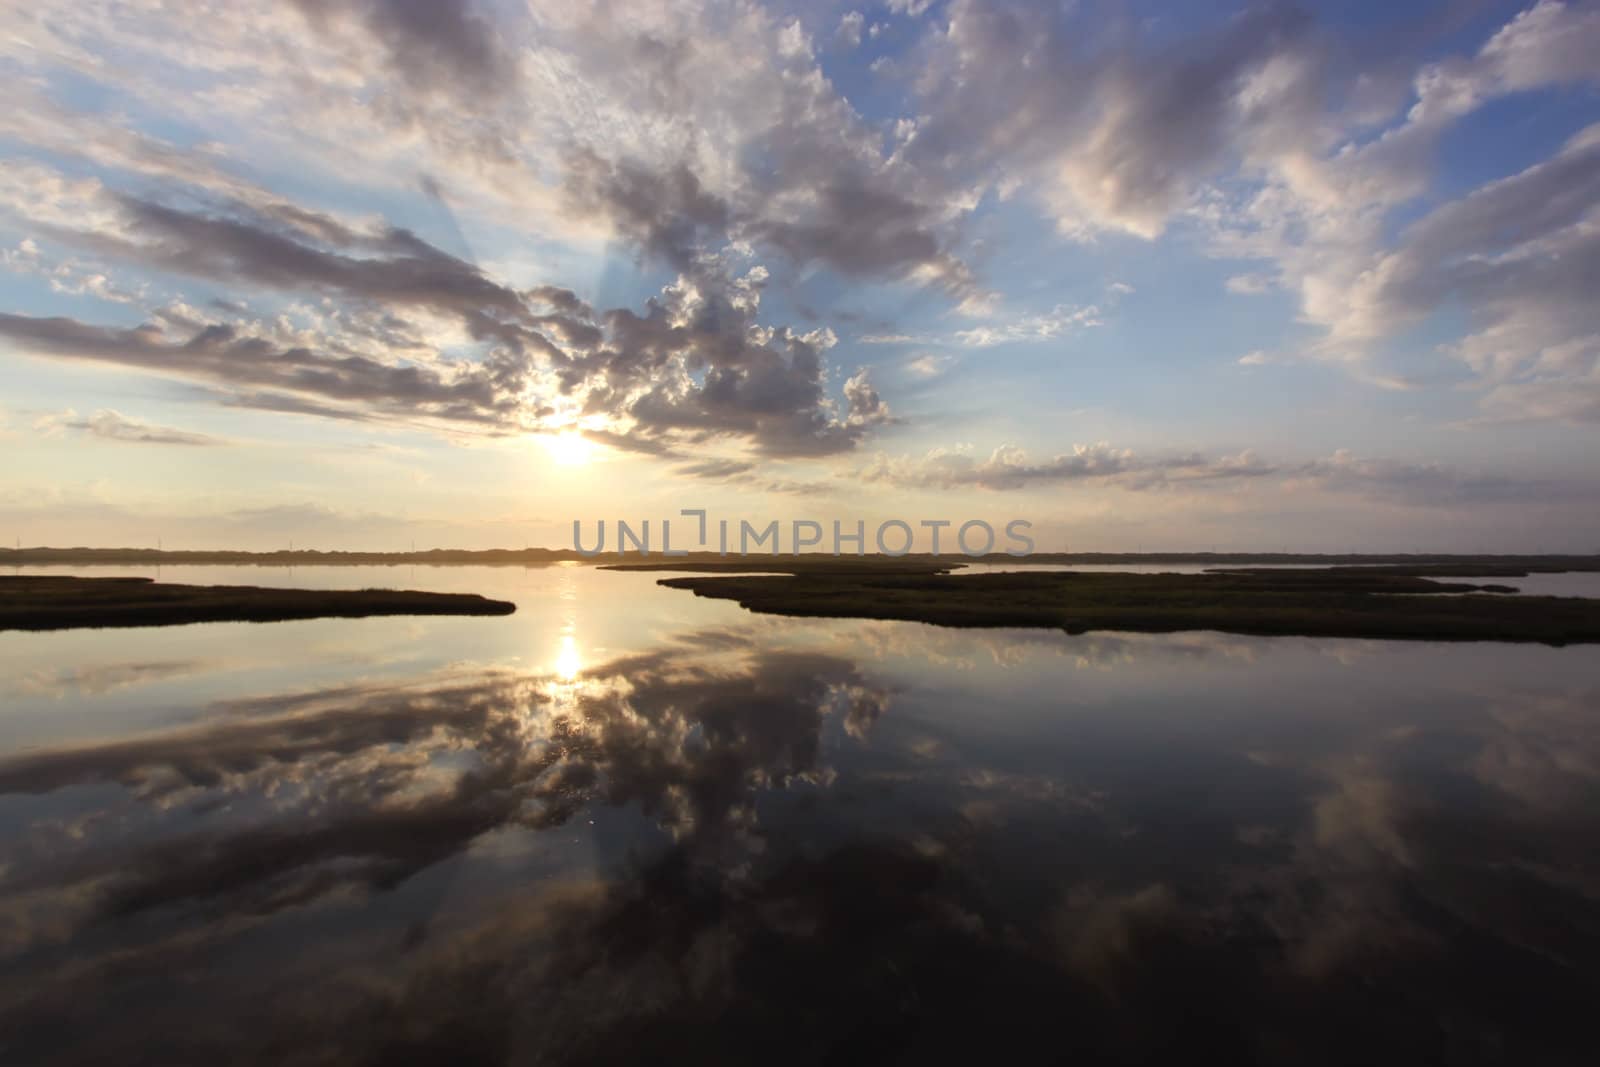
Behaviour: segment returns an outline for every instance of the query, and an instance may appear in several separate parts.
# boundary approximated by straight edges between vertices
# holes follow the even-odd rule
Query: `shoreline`
[[[1258,566],[1452,568],[1457,575],[1518,576],[1530,573],[1600,572],[1600,554],[1300,553],[1161,552],[1157,553],[1037,552],[1021,558],[998,552],[976,557],[954,554],[909,553],[903,556],[806,554],[724,556],[714,552],[695,552],[682,556],[610,552],[586,557],[570,549],[537,548],[470,550],[436,549],[403,552],[296,550],[261,552],[234,550],[170,550],[76,547],[0,548],[0,567],[169,565],[174,566],[541,566],[567,562],[630,569],[670,569],[709,564],[724,570],[785,570],[807,566],[954,568],[973,564],[1036,565],[1198,565],[1222,568]]]

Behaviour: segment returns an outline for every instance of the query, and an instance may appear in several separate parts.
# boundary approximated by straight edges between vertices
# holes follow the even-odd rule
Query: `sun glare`
[[[569,683],[574,681],[582,669],[582,657],[575,638],[572,634],[564,634],[553,666],[560,682]]]
[[[551,460],[559,466],[582,466],[591,461],[597,447],[579,432],[570,430],[544,435],[540,440]]]

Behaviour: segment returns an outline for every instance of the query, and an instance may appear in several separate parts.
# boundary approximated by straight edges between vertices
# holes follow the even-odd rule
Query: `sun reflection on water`
[[[567,631],[561,637],[558,651],[553,664],[555,673],[559,680],[565,683],[573,682],[583,668],[581,653],[575,635]]]

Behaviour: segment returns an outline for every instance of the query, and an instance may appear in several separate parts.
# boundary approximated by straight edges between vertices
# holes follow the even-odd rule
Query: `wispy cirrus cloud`
[[[865,480],[907,489],[1019,491],[1037,487],[1074,485],[1137,491],[1199,489],[1211,487],[1270,485],[1275,491],[1359,496],[1407,506],[1424,507],[1480,502],[1600,499],[1600,483],[1569,480],[1528,479],[1460,469],[1448,465],[1359,456],[1347,449],[1313,460],[1271,461],[1248,449],[1231,455],[1209,456],[1198,453],[1145,454],[1104,443],[1075,445],[1071,451],[1037,459],[1016,446],[999,446],[985,457],[967,446],[935,449],[921,456],[877,456],[858,473]]]
[[[1101,309],[1095,305],[1076,306],[1057,304],[1047,312],[1011,314],[997,312],[984,316],[989,320],[945,334],[868,333],[857,338],[861,344],[882,345],[932,344],[969,348],[988,348],[1006,344],[1047,342],[1060,339],[1080,330],[1105,325]]]
[[[205,434],[156,425],[124,415],[112,409],[101,409],[86,417],[70,410],[59,415],[48,416],[34,422],[35,428],[44,432],[73,431],[104,440],[122,443],[191,446],[213,446],[226,444],[224,439]]]
[[[1195,454],[1151,458],[1105,443],[1075,445],[1072,451],[1037,460],[1016,446],[1002,445],[983,457],[968,447],[936,449],[917,457],[891,457],[880,454],[859,473],[866,480],[919,489],[973,488],[1002,491],[1073,482],[1112,484],[1141,489],[1178,482],[1259,477],[1276,473],[1279,468],[1263,463],[1250,451],[1214,459]]]

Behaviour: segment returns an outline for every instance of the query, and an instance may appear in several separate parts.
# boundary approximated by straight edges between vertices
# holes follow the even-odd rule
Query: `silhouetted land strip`
[[[45,630],[85,627],[125,627],[225,621],[265,622],[328,617],[357,617],[387,615],[509,615],[516,605],[475,595],[377,589],[355,590],[308,590],[263,588],[247,586],[203,586],[157,583],[147,578],[90,578],[59,576],[0,576],[0,629]]]
[[[808,574],[789,576],[687,577],[663,579],[660,584],[712,598],[731,599],[751,610],[782,615],[907,620],[956,627],[1045,627],[1076,633],[1092,630],[1151,632],[1212,630],[1246,634],[1414,640],[1486,640],[1559,644],[1600,641],[1600,599],[1482,595],[1514,591],[1505,586],[1438,582],[1419,577],[1346,570],[1309,570],[1250,573],[1165,574],[1037,572],[966,575]]]
[[[787,556],[753,556],[731,559],[716,558],[710,559],[681,558],[673,560],[603,564],[599,569],[621,571],[666,571],[749,574],[759,572],[793,575],[809,574],[826,575],[893,574],[929,575],[942,574],[963,565],[964,560],[938,559],[929,556],[913,557],[791,555]]]
[[[1023,559],[999,553],[971,558],[953,552],[936,557],[923,553],[900,557],[808,555],[728,557],[712,552],[695,552],[681,558],[609,552],[587,558],[570,549],[535,548],[479,550],[433,549],[407,552],[291,550],[268,552],[229,550],[162,550],[142,548],[26,547],[0,549],[0,566],[171,565],[346,566],[370,565],[489,566],[542,566],[565,561],[600,565],[669,564],[683,570],[685,563],[733,563],[736,569],[752,570],[756,564],[783,561],[842,561],[911,564],[940,568],[970,563],[1109,565],[1198,565],[1229,568],[1269,565],[1330,566],[1347,565],[1403,567],[1408,574],[1423,566],[1457,568],[1462,576],[1574,571],[1600,571],[1600,555],[1307,554],[1303,553],[1075,553],[1037,552]]]
[[[1589,570],[1597,568],[1540,566],[1532,565],[1523,566],[1477,563],[1455,563],[1449,564],[1424,563],[1418,564],[1344,565],[1319,569],[1326,573],[1350,573],[1426,577],[1527,577],[1531,574]],[[1212,567],[1207,570],[1211,573],[1255,574],[1283,573],[1279,569],[1264,567]]]

